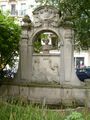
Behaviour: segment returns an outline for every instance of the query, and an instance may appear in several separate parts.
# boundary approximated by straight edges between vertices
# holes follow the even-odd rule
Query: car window
[[[77,69],[78,72],[85,72],[87,70],[83,69]]]
[[[86,68],[86,71],[90,72],[90,68]]]

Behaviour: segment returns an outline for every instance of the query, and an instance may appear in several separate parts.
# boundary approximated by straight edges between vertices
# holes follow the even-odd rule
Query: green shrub
[[[84,120],[82,114],[78,112],[74,111],[76,112],[73,112],[68,116],[67,117],[65,120]]]

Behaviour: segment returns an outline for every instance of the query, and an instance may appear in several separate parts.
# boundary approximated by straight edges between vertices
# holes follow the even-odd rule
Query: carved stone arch
[[[33,60],[32,59],[33,55],[32,48],[32,42],[39,33],[43,31],[50,31],[56,34],[61,41],[61,55],[59,56],[60,58],[60,66],[59,73],[61,73],[57,76],[59,76],[59,83],[62,84],[68,84],[79,85],[81,84],[76,75],[74,71],[73,53],[73,32],[74,32],[71,26],[66,24],[70,22],[64,21],[64,20],[62,16],[61,17],[57,9],[53,7],[49,6],[42,6],[33,11],[33,21],[30,29],[28,29],[28,24],[28,22],[24,24],[27,25],[27,27],[24,26],[23,29],[23,31],[21,45],[21,56],[20,60],[21,64],[20,69],[20,78],[18,79],[22,80],[24,79],[30,82],[32,81],[32,64]],[[63,23],[65,24],[62,24]]]
[[[51,32],[55,34],[59,39],[60,42],[61,40],[61,44],[64,45],[64,41],[62,36],[60,32],[59,33],[58,29],[55,30],[51,28],[38,28],[38,29],[34,31],[36,32],[33,32],[29,35],[28,33],[29,38],[28,43],[28,45],[32,43],[31,41],[33,41],[38,34],[44,32]]]
[[[55,34],[56,34],[57,38],[58,36],[59,41],[61,41],[61,46],[65,45],[64,44],[64,42],[63,38],[58,29],[52,29],[52,27],[50,28],[51,27],[47,28],[43,28],[41,27],[36,29],[35,28],[35,32],[33,29],[32,33],[29,34],[29,31],[28,34],[29,38],[28,43],[28,48],[27,46],[28,51],[29,51],[27,55],[28,57],[28,63],[27,61],[29,68],[28,67],[28,71],[30,71],[30,66],[31,66],[31,68],[32,68],[33,58],[33,47],[32,43],[37,36],[39,34],[43,32],[48,32],[46,31],[51,32]],[[32,72],[31,73],[31,74],[30,76],[30,72],[29,72],[28,76],[29,75],[28,79],[30,80],[30,79],[32,75]],[[31,69],[31,71],[32,71],[33,70]],[[30,58],[30,56],[31,56],[31,57]],[[62,56],[62,58],[63,58],[63,57]],[[59,63],[60,65],[60,62]],[[33,79],[33,78],[32,77],[32,79]],[[59,78],[58,77],[58,79],[59,79]],[[56,81],[57,81],[57,80],[56,79]],[[60,81],[59,80],[59,82],[60,82]]]

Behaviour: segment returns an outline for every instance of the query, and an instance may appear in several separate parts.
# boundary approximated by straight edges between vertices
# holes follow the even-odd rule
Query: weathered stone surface
[[[7,87],[9,87],[5,85],[1,85],[0,88],[0,96],[5,97],[3,96],[7,96],[8,91]]]
[[[19,68],[20,72],[19,71],[20,80],[25,80],[31,82],[53,82],[53,81],[57,82],[61,84],[66,84],[75,85],[79,86],[81,84],[77,77],[76,76],[73,66],[74,66],[73,49],[73,38],[74,32],[72,28],[70,27],[61,26],[58,24],[62,18],[59,14],[58,10],[57,9],[50,6],[42,6],[33,11],[33,26],[31,29],[23,28],[22,37],[22,39],[20,43],[20,64]],[[58,55],[58,57],[52,55],[44,56],[45,55],[43,52],[43,56],[37,56],[33,55],[33,42],[37,36],[39,34],[43,32],[44,31],[50,31],[54,33],[58,36],[58,41],[60,45],[60,55]],[[48,50],[48,54],[50,54],[49,52]],[[36,59],[38,60],[35,60]]]
[[[7,95],[8,93],[8,96],[15,96],[13,97],[18,96],[19,96],[19,86],[8,86],[7,91],[8,91]]]
[[[85,102],[86,100],[86,106],[90,108],[90,79],[86,79],[88,80],[85,80],[86,85],[88,89],[86,89],[85,94],[86,92],[86,97]]]
[[[39,102],[45,104],[58,104],[62,103],[69,106],[72,105],[73,101],[74,101],[80,104],[85,104],[85,99],[87,99],[86,103],[88,107],[89,106],[90,106],[89,102],[90,100],[90,93],[88,84],[86,84],[86,88],[82,88],[81,82],[80,82],[75,73],[74,66],[73,48],[74,38],[74,32],[71,26],[69,26],[65,24],[64,26],[60,23],[63,19],[61,18],[63,17],[58,14],[58,10],[50,6],[44,6],[37,8],[33,13],[34,20],[30,29],[27,29],[27,27],[22,26],[22,38],[20,42],[20,61],[19,66],[18,77],[16,81],[17,84],[6,84],[5,86],[1,86],[1,88],[0,95],[13,96],[19,96],[28,100],[35,102]],[[60,54],[56,55],[51,54],[50,55],[49,50],[47,54],[39,54],[37,55],[33,54],[33,42],[37,37],[40,33],[47,32],[47,31],[55,33],[58,37],[58,43],[60,47]],[[60,86],[50,87],[52,86],[40,86],[41,83],[49,85],[51,84],[56,85],[58,82]],[[34,84],[38,83],[38,85],[34,86],[35,85],[30,85],[30,83],[34,83]],[[24,83],[28,83],[26,84],[24,86]]]
[[[49,26],[58,27],[59,23],[59,14],[58,10],[50,6],[46,6],[42,7],[42,6],[38,8],[34,11],[33,10],[34,23],[34,27],[46,26],[47,28]]]
[[[36,102],[34,101],[42,103],[45,102],[47,104],[55,104],[60,103],[60,90],[58,89],[52,88],[54,89],[48,88],[43,88],[45,87],[41,88],[35,87],[37,88],[30,88],[29,97],[29,98],[32,102]]]
[[[28,99],[29,89],[28,87],[21,87],[20,85],[20,97]]]
[[[60,68],[60,53],[59,55],[57,54],[58,55],[51,54],[53,55],[48,54],[50,55],[43,55],[43,56],[39,54],[38,56],[37,54],[35,55],[34,53],[33,58],[33,69],[32,74],[33,72],[32,81],[35,82],[39,82],[46,83],[50,82],[55,83],[53,82],[61,83],[59,82]]]
[[[80,88],[76,86],[76,87],[71,86],[67,86],[51,85],[47,86],[47,85],[40,86],[39,84],[35,85],[32,85],[32,84],[29,86],[25,84],[24,86],[24,84],[18,85],[18,84],[14,86],[14,84],[8,84],[7,82],[7,85],[3,85],[0,89],[1,93],[0,91],[0,99],[4,99],[5,100],[12,98],[12,99],[15,98],[20,98],[21,102],[27,102],[27,100],[30,101],[34,103],[42,103],[43,105],[48,104],[55,104],[67,106],[72,106],[76,107],[76,105],[87,105],[85,106],[90,107],[89,100],[90,102],[90,88],[86,87],[82,87]]]
[[[85,89],[77,89],[73,88],[72,93],[73,93],[73,97],[75,101],[78,105],[85,105],[86,100],[85,102],[86,94]]]

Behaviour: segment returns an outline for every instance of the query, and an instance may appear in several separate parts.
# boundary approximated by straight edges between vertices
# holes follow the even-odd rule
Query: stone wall
[[[3,85],[1,85],[0,90],[0,97],[5,100],[13,98],[12,99],[22,98],[20,99],[24,100],[24,102],[28,101],[34,103],[39,103],[43,104],[44,101],[44,104],[62,105],[67,106],[74,106],[74,108],[77,104],[78,106],[82,105],[84,106],[86,105],[88,106],[89,105],[90,93],[90,88],[88,88],[88,92],[87,90],[87,87],[83,86],[85,87],[69,86],[64,86],[58,85],[54,83],[55,84],[49,84],[51,85],[47,84],[35,84],[23,82],[22,83],[16,82],[18,83],[14,82],[3,82]],[[88,94],[89,98],[86,100]],[[87,94],[85,93],[87,92]]]

